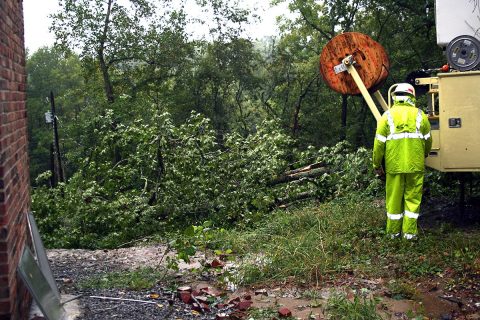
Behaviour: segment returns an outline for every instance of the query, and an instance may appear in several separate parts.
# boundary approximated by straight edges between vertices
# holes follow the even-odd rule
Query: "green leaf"
[[[208,220],[204,222],[203,225],[204,228],[209,228],[213,226],[213,222],[210,220]]]
[[[188,237],[193,237],[195,235],[196,227],[192,225],[188,227],[184,230],[184,235],[186,235]]]

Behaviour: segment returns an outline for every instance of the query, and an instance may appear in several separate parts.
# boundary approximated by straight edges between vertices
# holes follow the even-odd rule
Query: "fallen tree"
[[[311,178],[316,177],[328,172],[328,168],[322,163],[315,163],[310,165],[306,166],[293,170],[288,171],[276,178],[270,181],[267,185],[270,186],[274,186],[280,184],[298,180],[306,178]]]

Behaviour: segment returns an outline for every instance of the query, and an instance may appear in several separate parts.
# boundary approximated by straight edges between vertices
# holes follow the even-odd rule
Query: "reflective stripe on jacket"
[[[399,103],[395,103],[393,107],[385,112],[377,125],[377,129],[374,142],[373,157],[373,164],[374,168],[379,168],[382,163],[382,159],[385,155],[385,171],[391,174],[424,172],[424,158],[429,154],[432,144],[432,139],[430,135],[430,124],[426,115],[418,108]]]

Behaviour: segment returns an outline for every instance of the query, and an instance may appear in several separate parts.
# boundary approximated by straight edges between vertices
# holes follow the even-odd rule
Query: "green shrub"
[[[335,198],[368,198],[377,195],[382,189],[380,182],[374,178],[370,168],[370,151],[361,148],[353,152],[347,143],[340,143],[333,147],[294,152],[296,167],[312,162],[323,162],[329,170],[322,175],[293,183],[272,186],[268,183],[288,168],[287,158],[291,158],[292,141],[279,127],[276,121],[266,121],[251,135],[244,137],[234,132],[226,134],[220,145],[215,131],[211,128],[210,120],[195,112],[185,123],[177,126],[172,123],[170,114],[157,111],[152,119],[136,118],[128,124],[115,124],[118,120],[114,109],[123,106],[124,102],[120,100],[119,105],[95,116],[84,124],[86,130],[93,132],[96,145],[78,165],[78,169],[68,181],[53,189],[43,187],[39,180],[32,196],[35,215],[48,247],[69,247],[102,248],[114,247],[141,237],[171,230],[181,230],[190,225],[197,225],[199,221],[211,221],[220,227],[248,226],[257,221],[261,221],[277,204],[279,198],[287,199],[291,196],[303,192],[309,192],[314,198],[324,201]],[[47,179],[48,175],[42,175],[39,179]]]

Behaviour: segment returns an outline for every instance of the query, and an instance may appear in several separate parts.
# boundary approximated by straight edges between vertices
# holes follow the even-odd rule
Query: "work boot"
[[[389,234],[385,235],[388,237],[386,238],[392,239],[396,239],[400,238],[401,234],[400,233],[397,233],[393,234]]]
[[[418,238],[417,234],[412,234],[404,233],[403,235],[403,239],[410,241],[414,241],[418,239]]]

